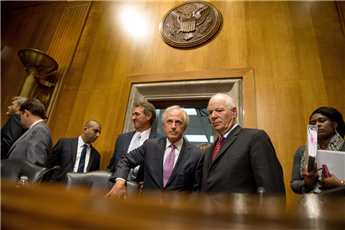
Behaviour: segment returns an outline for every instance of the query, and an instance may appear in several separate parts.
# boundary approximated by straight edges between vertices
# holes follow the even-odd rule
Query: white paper
[[[339,151],[335,151],[319,150],[318,149],[316,158],[317,164],[317,168],[321,168],[323,164],[327,165],[328,169],[329,169],[330,173],[334,174],[339,180],[345,180],[345,168],[344,170],[345,162],[345,152]],[[319,173],[320,177],[322,177],[321,173]]]

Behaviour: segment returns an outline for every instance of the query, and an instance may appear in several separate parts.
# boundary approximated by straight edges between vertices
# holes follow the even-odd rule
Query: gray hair
[[[17,100],[17,106],[21,106],[27,99],[26,97],[20,96],[16,96],[12,98],[12,102],[13,101]]]
[[[228,109],[233,109],[233,107],[236,107],[236,104],[234,99],[228,95],[223,93],[218,93],[213,96],[212,97],[210,100],[215,97],[222,98],[224,98],[226,101],[226,105]]]
[[[145,115],[148,115],[150,112],[152,115],[152,116],[150,120],[150,122],[151,126],[154,122],[156,118],[156,113],[154,105],[149,102],[143,101],[141,102],[136,102],[134,105],[135,109],[137,107],[141,107],[145,109],[143,111]]]
[[[181,110],[183,112],[184,116],[184,122],[185,126],[188,126],[189,122],[189,117],[187,113],[184,109],[177,105],[173,105],[175,106],[171,106],[167,108],[166,108],[162,115],[162,123],[166,122],[165,121],[166,115],[169,111],[176,109]]]

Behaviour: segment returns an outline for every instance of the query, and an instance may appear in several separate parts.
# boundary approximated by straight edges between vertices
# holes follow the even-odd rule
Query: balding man
[[[220,136],[209,149],[205,152],[201,190],[209,195],[220,193],[256,193],[260,191],[270,194],[285,194],[285,188],[282,168],[276,154],[273,146],[269,137],[264,130],[242,128],[236,123],[237,111],[234,99],[227,95],[219,93],[212,97],[209,102],[208,107],[209,118],[214,130],[218,132]]]
[[[54,174],[51,179],[52,181],[61,182],[65,182],[65,177],[68,172],[78,172],[82,173],[86,172],[99,170],[100,166],[100,154],[96,149],[92,147],[91,143],[95,141],[99,136],[101,132],[101,127],[100,123],[94,120],[89,120],[85,125],[83,129],[83,133],[77,138],[60,138],[55,146],[54,145],[52,156],[49,160],[48,165],[48,169],[57,165],[61,166],[61,171]]]
[[[15,141],[26,131],[20,122],[20,106],[24,103],[27,98],[18,96],[12,98],[12,101],[10,106],[8,106],[8,112],[5,114],[10,117],[9,118],[1,130],[1,159],[5,159],[6,156],[9,150]]]

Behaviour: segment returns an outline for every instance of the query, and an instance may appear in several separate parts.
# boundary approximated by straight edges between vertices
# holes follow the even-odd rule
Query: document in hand
[[[317,168],[321,168],[323,164],[327,165],[328,169],[329,169],[330,173],[334,174],[337,178],[341,180],[345,180],[345,152],[339,151],[335,151],[319,150],[318,149],[316,158],[317,164]]]

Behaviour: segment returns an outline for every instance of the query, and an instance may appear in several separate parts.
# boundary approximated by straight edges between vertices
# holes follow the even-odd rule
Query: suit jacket
[[[165,187],[163,187],[163,160],[166,143],[166,138],[158,138],[154,139],[148,139],[138,148],[124,155],[119,161],[116,172],[110,177],[111,182],[118,178],[126,179],[130,169],[138,165],[143,164],[145,165],[143,191],[150,190],[179,191],[198,191],[200,188],[201,174],[203,163],[201,160],[203,153],[199,148],[189,143],[184,140],[180,153],[170,177]]]
[[[49,128],[44,121],[40,121],[33,126],[29,129],[21,136],[17,140],[12,146],[7,155],[7,158],[11,159],[12,158],[22,158],[26,159],[39,166],[46,167],[48,159],[51,155],[53,143],[51,133]]]
[[[205,153],[204,158],[203,175],[201,191],[209,194],[216,193],[256,193],[259,187],[264,188],[265,193],[278,194],[285,194],[285,188],[282,168],[279,161],[276,156],[274,148],[268,135],[263,130],[251,129],[243,129],[238,125],[231,132],[224,141],[213,163],[211,159],[217,140]]]
[[[20,122],[21,119],[19,114],[14,114],[9,117],[9,118],[1,130],[1,159],[5,159],[9,150],[16,140],[26,131]]]
[[[116,141],[114,152],[109,164],[106,169],[107,171],[114,172],[116,169],[117,164],[120,159],[128,150],[128,148],[133,137],[136,131],[125,133],[119,135]],[[163,137],[159,134],[155,132],[150,132],[149,137],[149,139],[154,138],[160,138]],[[143,168],[142,166],[138,173],[138,179],[141,178],[142,180],[143,176]]]
[[[54,167],[54,166],[58,165],[61,167],[61,171],[58,172],[52,176],[51,180],[61,182],[65,182],[65,177],[68,172],[73,172],[74,167],[76,159],[78,146],[78,138],[60,138],[55,146],[54,146],[52,155],[48,162],[48,168]],[[87,166],[87,172],[99,170],[100,166],[100,155],[98,151],[91,146],[90,157],[89,162]]]

